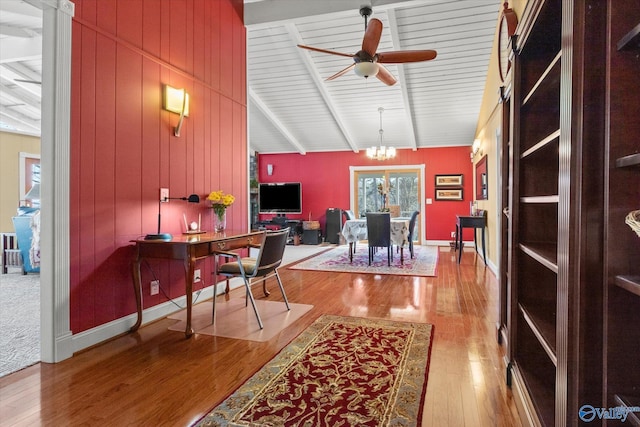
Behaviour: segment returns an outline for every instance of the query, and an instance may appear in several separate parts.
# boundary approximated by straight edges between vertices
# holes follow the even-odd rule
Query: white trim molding
[[[70,283],[69,226],[70,134],[71,99],[70,95],[71,75],[71,42],[72,20],[75,5],[69,0],[28,0],[31,4],[43,10],[42,106],[41,159],[42,170],[41,195],[41,217],[42,225],[41,244],[42,250],[41,275],[41,358],[42,362],[55,363],[71,357],[73,353],[72,333],[70,329]]]
[[[355,199],[356,195],[354,191],[355,180],[354,178],[355,172],[361,171],[382,170],[419,170],[421,184],[420,187],[419,203],[421,213],[418,217],[420,224],[421,235],[418,242],[420,244],[424,244],[426,240],[426,218],[425,199],[426,195],[425,188],[425,164],[418,164],[416,165],[397,165],[375,166],[350,166],[350,205],[349,209],[353,210],[355,205]]]

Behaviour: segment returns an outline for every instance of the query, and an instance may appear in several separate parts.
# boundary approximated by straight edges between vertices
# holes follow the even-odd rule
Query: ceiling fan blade
[[[398,51],[382,52],[377,54],[377,63],[401,63],[418,62],[432,60],[437,56],[437,52],[434,50],[408,50],[404,51]]]
[[[391,86],[395,84],[397,81],[395,77],[389,72],[387,68],[382,65],[383,64],[378,63],[378,72],[376,76],[379,80],[387,85]]]
[[[354,63],[349,66],[335,74],[331,76],[326,79],[327,81],[336,79],[337,78],[345,74],[351,70],[355,67],[355,63]]]
[[[362,46],[362,50],[368,53],[372,57],[375,55],[381,36],[383,28],[383,24],[380,20],[373,18],[368,24],[364,36]]]
[[[297,46],[301,48],[322,53],[325,53],[340,56],[348,57],[352,58],[355,56],[352,54],[342,53],[340,52],[328,50],[323,49],[299,44]]]

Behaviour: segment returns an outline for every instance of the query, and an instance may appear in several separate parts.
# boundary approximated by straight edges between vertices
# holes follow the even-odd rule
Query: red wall
[[[455,230],[455,214],[469,215],[469,202],[473,200],[473,170],[469,155],[470,147],[456,147],[409,150],[399,150],[395,160],[383,162],[368,159],[364,153],[342,152],[309,153],[305,155],[295,154],[259,154],[259,182],[302,182],[303,202],[303,215],[287,215],[293,219],[308,219],[310,212],[313,220],[319,220],[324,228],[326,209],[330,207],[349,209],[350,203],[350,166],[425,165],[425,177],[423,177],[426,198],[433,198],[433,203],[427,206],[423,199],[421,215],[426,215],[426,240],[451,240],[450,233]],[[463,173],[463,201],[435,201],[435,174],[458,174]],[[465,231],[464,238],[471,240],[473,236],[471,229]],[[266,169],[268,164],[273,164],[273,175],[269,176]],[[263,215],[262,219],[267,219],[271,216]]]
[[[72,30],[71,205],[71,330],[77,333],[135,312],[130,265],[133,253],[130,241],[157,230],[159,187],[168,187],[173,198],[195,193],[204,198],[210,191],[221,189],[236,195],[236,203],[228,210],[228,221],[231,228],[247,230],[246,57],[242,0],[75,0],[75,16]],[[184,294],[184,271],[181,263],[150,262],[142,271],[145,308],[167,301],[162,295],[149,297],[149,281],[156,276],[171,299]],[[180,234],[183,212],[192,220],[202,215],[205,226],[212,223],[212,213],[203,199],[199,205],[173,200],[162,204],[162,232]],[[173,136],[172,128],[177,124],[178,115],[162,110],[162,88],[165,83],[190,92],[190,116],[185,119],[180,138]],[[209,263],[201,264],[205,284],[211,285]]]

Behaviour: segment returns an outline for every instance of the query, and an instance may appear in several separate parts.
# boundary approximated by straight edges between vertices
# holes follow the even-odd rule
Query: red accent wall
[[[259,182],[301,182],[303,195],[303,215],[286,215],[293,219],[308,219],[310,213],[313,220],[319,220],[324,229],[326,209],[331,207],[349,209],[350,203],[350,166],[362,166],[425,165],[425,176],[423,180],[426,198],[432,198],[434,203],[427,205],[423,199],[421,215],[426,215],[426,240],[451,240],[450,233],[455,230],[455,214],[469,215],[469,204],[473,199],[473,167],[469,155],[471,149],[467,146],[456,147],[436,148],[414,150],[399,150],[395,160],[383,162],[368,159],[364,153],[344,152],[333,152],[298,154],[263,154],[258,156]],[[458,174],[463,173],[463,201],[435,201],[435,174]],[[473,235],[471,229],[464,232],[464,240],[473,240]],[[269,176],[267,172],[267,164],[273,164],[273,175]],[[269,219],[271,215],[262,215],[261,219]]]
[[[131,240],[157,231],[159,188],[168,187],[173,198],[195,193],[204,198],[211,191],[221,189],[236,195],[236,202],[228,211],[228,226],[246,231],[248,214],[247,187],[246,96],[246,35],[243,23],[243,0],[99,0],[75,0],[75,14],[72,31],[71,204],[71,330],[77,333],[136,312],[130,266],[133,253]],[[184,270],[181,262],[168,263],[158,261],[143,265],[142,277],[145,308],[167,301],[163,295],[149,296],[149,281],[157,277],[170,298],[184,295]],[[199,205],[174,200],[162,204],[162,232],[182,233],[183,214],[193,221],[201,214],[204,225],[210,228],[213,214],[203,199]],[[162,89],[164,84],[186,89],[190,95],[190,116],[185,118],[180,138],[172,135],[179,116],[162,110]],[[210,264],[202,261],[204,283],[210,284]]]

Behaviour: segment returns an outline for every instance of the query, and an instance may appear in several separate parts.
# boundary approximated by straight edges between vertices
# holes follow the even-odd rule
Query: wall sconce
[[[472,145],[471,160],[473,163],[473,159],[478,152],[479,152],[481,144],[481,140],[479,139],[475,139]]]
[[[165,84],[164,89],[164,103],[163,107],[165,110],[181,115],[177,125],[174,129],[174,135],[179,138],[180,132],[184,117],[189,117],[189,94],[183,89],[177,89]]]
[[[273,166],[272,164],[268,164],[267,167],[267,172],[270,177],[273,173]]]

